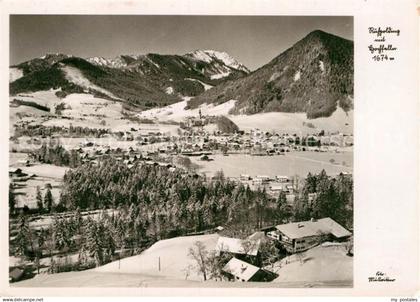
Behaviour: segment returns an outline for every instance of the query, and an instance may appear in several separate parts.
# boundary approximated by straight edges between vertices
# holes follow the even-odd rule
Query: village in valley
[[[59,200],[60,182],[46,170],[57,169],[52,175],[65,168],[61,163],[54,169],[54,156],[48,159],[49,152],[65,158],[67,153],[75,162],[67,166],[87,165],[100,166],[102,161],[111,157],[129,169],[137,165],[147,165],[172,172],[176,171],[185,177],[202,174],[200,164],[242,156],[246,160],[271,159],[290,160],[294,154],[325,154],[333,158],[337,155],[349,153],[353,144],[351,135],[318,133],[303,136],[283,134],[255,129],[248,131],[223,132],[219,130],[208,132],[204,128],[206,116],[188,117],[177,135],[151,131],[139,135],[134,127],[124,132],[98,131],[97,137],[87,137],[82,141],[73,145],[73,149],[66,150],[59,144],[60,138],[56,135],[45,137],[42,133],[54,132],[59,133],[71,143],[73,129],[61,127],[48,127],[27,125],[16,128],[23,133],[40,133],[28,136],[28,146],[36,146],[33,151],[20,152],[21,150],[12,151],[11,156],[21,158],[8,170],[15,192],[22,192],[21,198],[17,193],[14,212],[31,213],[28,227],[34,229],[35,233],[48,229],[58,218],[71,218],[73,214],[54,210],[54,205],[48,205],[47,197],[52,191],[51,198],[53,204]],[[207,241],[209,236],[215,245],[212,250],[222,259],[230,258],[221,268],[217,278],[233,281],[272,281],[280,276],[279,271],[282,266],[292,261],[305,263],[305,256],[300,256],[308,250],[317,249],[341,250],[346,257],[352,257],[351,233],[328,216],[318,220],[313,218],[309,220],[294,222],[288,219],[272,219],[284,223],[276,225],[262,225],[254,228],[255,232],[247,236],[227,237],[235,234],[235,230],[226,230],[223,224],[204,230],[197,229],[185,234],[199,240],[201,235]],[[288,175],[280,175],[244,174],[224,176],[223,166],[219,166],[220,170],[203,178],[210,183],[220,181],[220,176],[225,177],[227,181],[255,190],[265,191],[270,207],[276,209],[282,200],[283,211],[292,211],[304,186],[305,176],[296,174]],[[29,266],[42,274],[52,272],[81,260],[67,249],[53,249],[52,253],[42,246],[53,245],[51,241],[40,246],[39,237],[35,236],[31,245],[24,248],[38,261]],[[324,159],[324,166],[341,171],[332,176],[352,179],[350,163]],[[109,215],[109,210],[95,210],[85,212],[81,211],[79,215],[84,219]],[[16,262],[16,269],[11,271],[11,280],[16,281],[23,276],[27,266],[22,266],[22,262]],[[261,258],[260,247],[269,244],[275,246],[266,260]],[[127,256],[137,251],[129,252],[116,248],[113,255],[109,260]],[[308,202],[313,202],[317,197],[317,192],[311,192],[307,194]],[[43,188],[46,179],[50,179],[54,186]],[[12,226],[12,231],[17,232],[20,223],[16,219],[16,224]],[[197,247],[193,243],[191,247],[208,253],[201,245]],[[39,209],[40,200],[44,200],[44,206],[52,209]],[[77,241],[79,236],[75,235],[69,239]],[[116,215],[116,211],[112,211],[112,215]],[[267,266],[267,260],[272,262]]]
[[[247,86],[258,72],[267,77],[266,92],[252,100],[274,93],[276,97],[268,98],[272,105],[292,89],[309,89],[301,83],[315,70],[322,77],[337,73],[334,59],[330,63],[323,53],[316,56],[316,62],[295,67],[288,61],[276,69],[250,71],[232,59],[226,60],[227,54],[208,50],[164,59],[156,55],[132,56],[122,68],[123,56],[117,63],[98,59],[81,59],[59,54],[49,55],[11,67],[9,174],[9,279],[12,286],[35,287],[159,286],[184,287],[208,286],[327,287],[351,287],[353,282],[353,127],[352,96],[341,81],[338,90],[345,96],[338,101],[321,113],[304,109],[271,110],[270,106],[257,112],[247,112],[252,106],[239,98],[221,101],[231,90]],[[99,82],[101,77],[116,76],[128,81],[124,72],[141,69],[141,75],[172,67],[170,60],[180,60],[176,66],[191,64],[205,70],[207,64],[216,64],[218,72],[209,76],[203,73],[195,79],[182,75],[182,93],[173,72],[159,92],[166,103],[133,105],[125,94],[134,86],[127,85],[126,90]],[[294,46],[313,50],[313,44],[354,46],[350,41],[316,30]],[[42,71],[48,79],[57,70],[65,75],[59,84],[49,87]],[[290,87],[281,91],[273,85],[277,79],[281,85],[290,80]],[[213,103],[200,101],[206,97],[219,100]],[[222,85],[231,85],[215,98]],[[334,77],[325,82],[335,87]],[[340,81],[347,78],[340,74]],[[231,74],[232,78],[223,82]]]

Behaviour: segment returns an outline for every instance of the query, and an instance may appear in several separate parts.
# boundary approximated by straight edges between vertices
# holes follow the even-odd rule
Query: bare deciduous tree
[[[205,246],[202,242],[198,241],[196,241],[193,247],[189,249],[189,251],[188,255],[194,260],[196,265],[194,267],[199,274],[201,273],[205,282],[207,279],[208,267],[208,251],[207,251]]]

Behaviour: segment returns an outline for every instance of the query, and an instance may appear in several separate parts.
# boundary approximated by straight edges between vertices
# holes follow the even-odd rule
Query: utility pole
[[[158,258],[158,267],[159,273],[161,269],[160,256]]]

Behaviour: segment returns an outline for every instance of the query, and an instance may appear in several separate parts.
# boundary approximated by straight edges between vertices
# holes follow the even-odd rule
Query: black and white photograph
[[[353,235],[360,231],[353,226],[353,153],[354,75],[353,16],[121,15],[14,15],[9,20],[9,165],[8,220],[9,282],[11,287],[190,287],[353,288]]]

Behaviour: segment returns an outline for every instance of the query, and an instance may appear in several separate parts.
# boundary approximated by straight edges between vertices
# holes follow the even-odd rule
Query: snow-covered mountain
[[[197,108],[200,104],[207,103],[219,104],[233,99],[238,100],[231,112],[238,114],[253,114],[263,112],[299,112],[306,113],[309,118],[328,117],[340,106],[345,112],[351,110],[353,105],[353,42],[322,31],[317,30],[310,33],[291,47],[257,70],[244,77],[223,83],[203,93],[189,102],[189,108]]]
[[[135,55],[120,55],[114,58],[92,57],[85,59],[63,54],[49,54],[11,67],[10,90],[12,94],[60,88],[63,95],[70,93],[91,92],[100,96],[125,101],[132,105],[147,108],[166,105],[179,101],[185,96],[195,96],[225,81],[239,78],[245,76],[249,70],[225,52],[206,51],[197,51],[184,55],[163,55],[157,54]],[[71,75],[78,74],[77,78],[68,76],[71,69]]]
[[[248,68],[239,62],[227,53],[213,50],[196,50],[182,56],[182,60],[178,62],[184,66],[189,65],[194,69],[213,80],[225,78],[233,74],[243,73],[247,74],[250,72]],[[143,62],[148,62],[159,68],[159,64],[153,60],[154,54],[149,54],[147,55],[120,55],[114,58],[95,57],[87,58],[87,61],[95,65],[119,69],[138,69]],[[176,61],[180,59],[180,56],[175,56],[167,55],[164,57],[171,58]]]
[[[227,53],[213,50],[197,50],[193,52],[183,55],[186,57],[193,58],[194,60],[201,61],[212,64],[213,66],[213,72],[216,72],[210,76],[214,79],[218,78],[222,78],[227,76],[233,71],[242,71],[246,73],[250,73],[249,69],[235,59]]]

